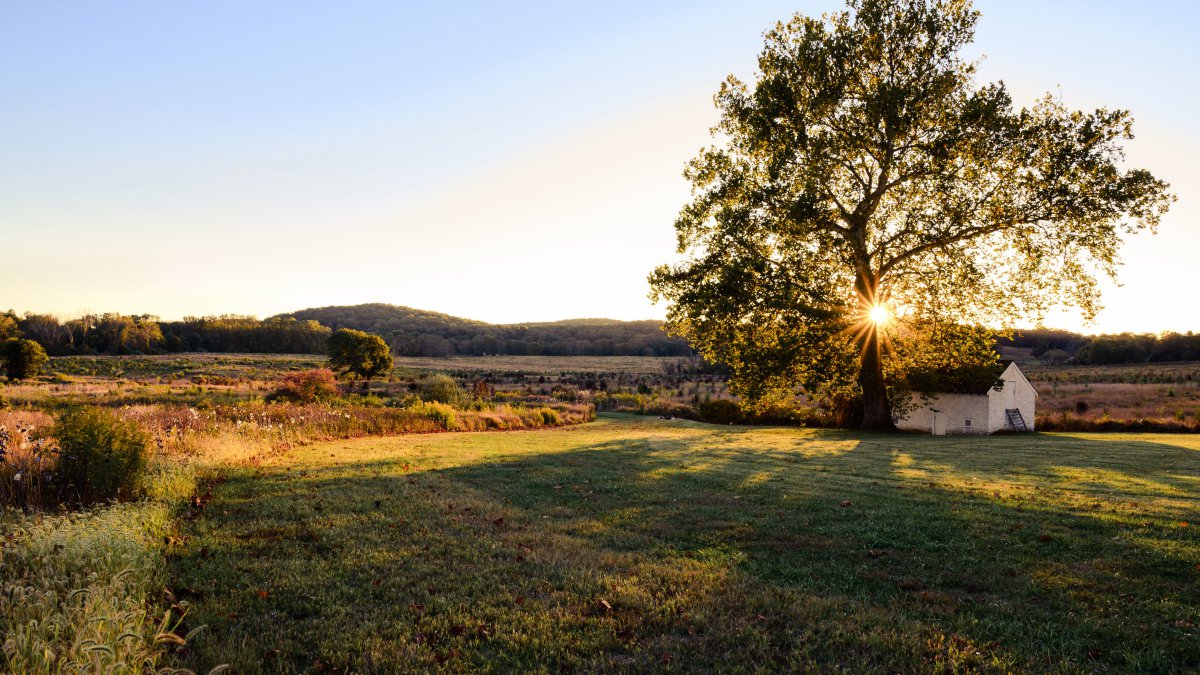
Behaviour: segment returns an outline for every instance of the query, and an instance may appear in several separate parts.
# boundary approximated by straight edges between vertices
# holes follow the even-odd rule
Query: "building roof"
[[[909,382],[915,392],[928,394],[947,393],[973,395],[987,395],[989,390],[1002,388],[1003,384],[1001,377],[1010,365],[1014,365],[1015,361],[1007,359],[987,367],[975,367],[961,366],[951,369],[945,369],[934,371],[927,371],[910,375]]]

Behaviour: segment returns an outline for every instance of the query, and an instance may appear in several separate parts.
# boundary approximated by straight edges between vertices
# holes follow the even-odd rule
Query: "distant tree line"
[[[0,315],[0,340],[19,337],[37,342],[49,355],[94,355],[153,354],[190,351],[226,352],[299,353],[322,354],[331,331],[314,321],[274,318],[262,320],[245,316],[188,317],[181,321],[163,322],[153,315],[89,314],[65,321],[48,314],[27,314],[21,317],[11,310]]]
[[[265,319],[238,315],[187,317],[180,321],[163,322],[153,315],[89,314],[65,321],[49,314],[17,314],[11,310],[0,315],[0,343],[10,339],[29,339],[39,344],[48,355],[153,354],[180,352],[235,352],[323,354],[333,329],[348,328],[381,335],[395,354],[408,356],[501,355],[598,356],[654,356],[687,357],[695,355],[684,340],[664,334],[660,322],[585,319],[546,323],[497,325],[391,305],[375,304],[312,309]],[[1092,365],[1177,361],[1200,361],[1200,334],[1167,332],[1159,335],[1126,333],[1092,336],[1062,330],[1039,329],[1018,331],[997,341],[1000,346],[1022,348],[1046,362]]]
[[[1127,333],[1086,336],[1068,331],[1041,329],[1017,332],[1012,338],[999,340],[1001,345],[1030,349],[1033,356],[1047,360],[1089,365],[1096,365],[1180,361],[1200,361],[1200,334],[1167,332],[1159,335]]]
[[[382,335],[396,354],[408,356],[497,355],[609,356],[690,356],[694,354],[685,340],[667,335],[658,321],[620,321],[600,319],[581,319],[547,323],[513,324],[491,324],[405,307],[376,303],[352,306],[339,306],[308,309],[280,316],[317,321],[332,328],[349,328]]]
[[[323,354],[332,331],[316,321],[274,317],[261,320],[251,316],[223,315],[206,317],[185,317],[182,321],[161,323],[169,351],[244,352],[307,354]]]

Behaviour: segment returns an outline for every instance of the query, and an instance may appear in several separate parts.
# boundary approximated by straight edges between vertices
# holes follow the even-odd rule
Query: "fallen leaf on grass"
[[[852,506],[852,501],[850,500],[842,500],[840,504],[841,507],[848,507]]]
[[[258,599],[263,600],[267,599],[269,595],[269,592],[265,590],[258,590],[256,593]]]
[[[1043,543],[1047,543],[1052,541],[1052,537],[1048,534],[1043,534],[1039,536],[1038,540]]]
[[[411,610],[419,613],[423,613],[425,609],[425,605],[420,603],[410,603],[409,608]]]
[[[607,611],[612,611],[613,607],[609,602],[603,599],[599,599],[597,604],[599,605]]]

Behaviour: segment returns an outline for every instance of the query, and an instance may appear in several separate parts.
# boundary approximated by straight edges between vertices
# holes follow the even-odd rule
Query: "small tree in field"
[[[391,372],[394,366],[394,362],[390,349],[385,341],[378,335],[350,329],[339,329],[332,334],[327,342],[330,367],[336,371],[366,380],[383,376]]]
[[[847,0],[848,10],[818,19],[798,15],[768,31],[755,83],[729,78],[717,94],[719,144],[701,152],[684,171],[694,193],[675,223],[683,263],[658,268],[650,277],[653,298],[669,302],[668,326],[710,361],[729,365],[732,391],[756,402],[804,394],[858,400],[864,429],[894,429],[890,390],[914,371],[938,373],[953,365],[985,366],[996,359],[989,331],[972,328],[1041,319],[1052,305],[1075,305],[1089,318],[1099,310],[1097,277],[1115,275],[1122,235],[1154,228],[1174,197],[1149,171],[1124,166],[1123,143],[1132,138],[1132,117],[1122,110],[1075,111],[1051,95],[1017,110],[1003,83],[977,83],[975,65],[960,54],[973,40],[978,14],[967,0]]]
[[[37,376],[48,362],[49,358],[40,344],[32,340],[14,338],[6,341],[0,345],[0,357],[3,361],[7,377],[11,380],[17,380],[26,379]]]

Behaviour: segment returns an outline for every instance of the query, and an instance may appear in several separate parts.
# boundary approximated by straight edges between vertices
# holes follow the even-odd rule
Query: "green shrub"
[[[456,413],[454,408],[448,405],[433,401],[428,402],[421,402],[414,405],[409,409],[425,416],[446,430],[451,430],[457,427]]]
[[[548,407],[542,407],[537,411],[541,416],[542,424],[549,426],[556,426],[560,424],[560,417],[558,411]]]
[[[447,375],[441,374],[436,374],[428,377],[419,384],[419,395],[424,400],[453,405],[462,399],[463,393],[454,379]]]
[[[132,421],[123,420],[107,411],[90,407],[70,410],[63,414],[51,430],[59,445],[58,479],[64,498],[86,504],[110,500],[130,500],[139,495],[145,477],[149,453],[149,436]]]

